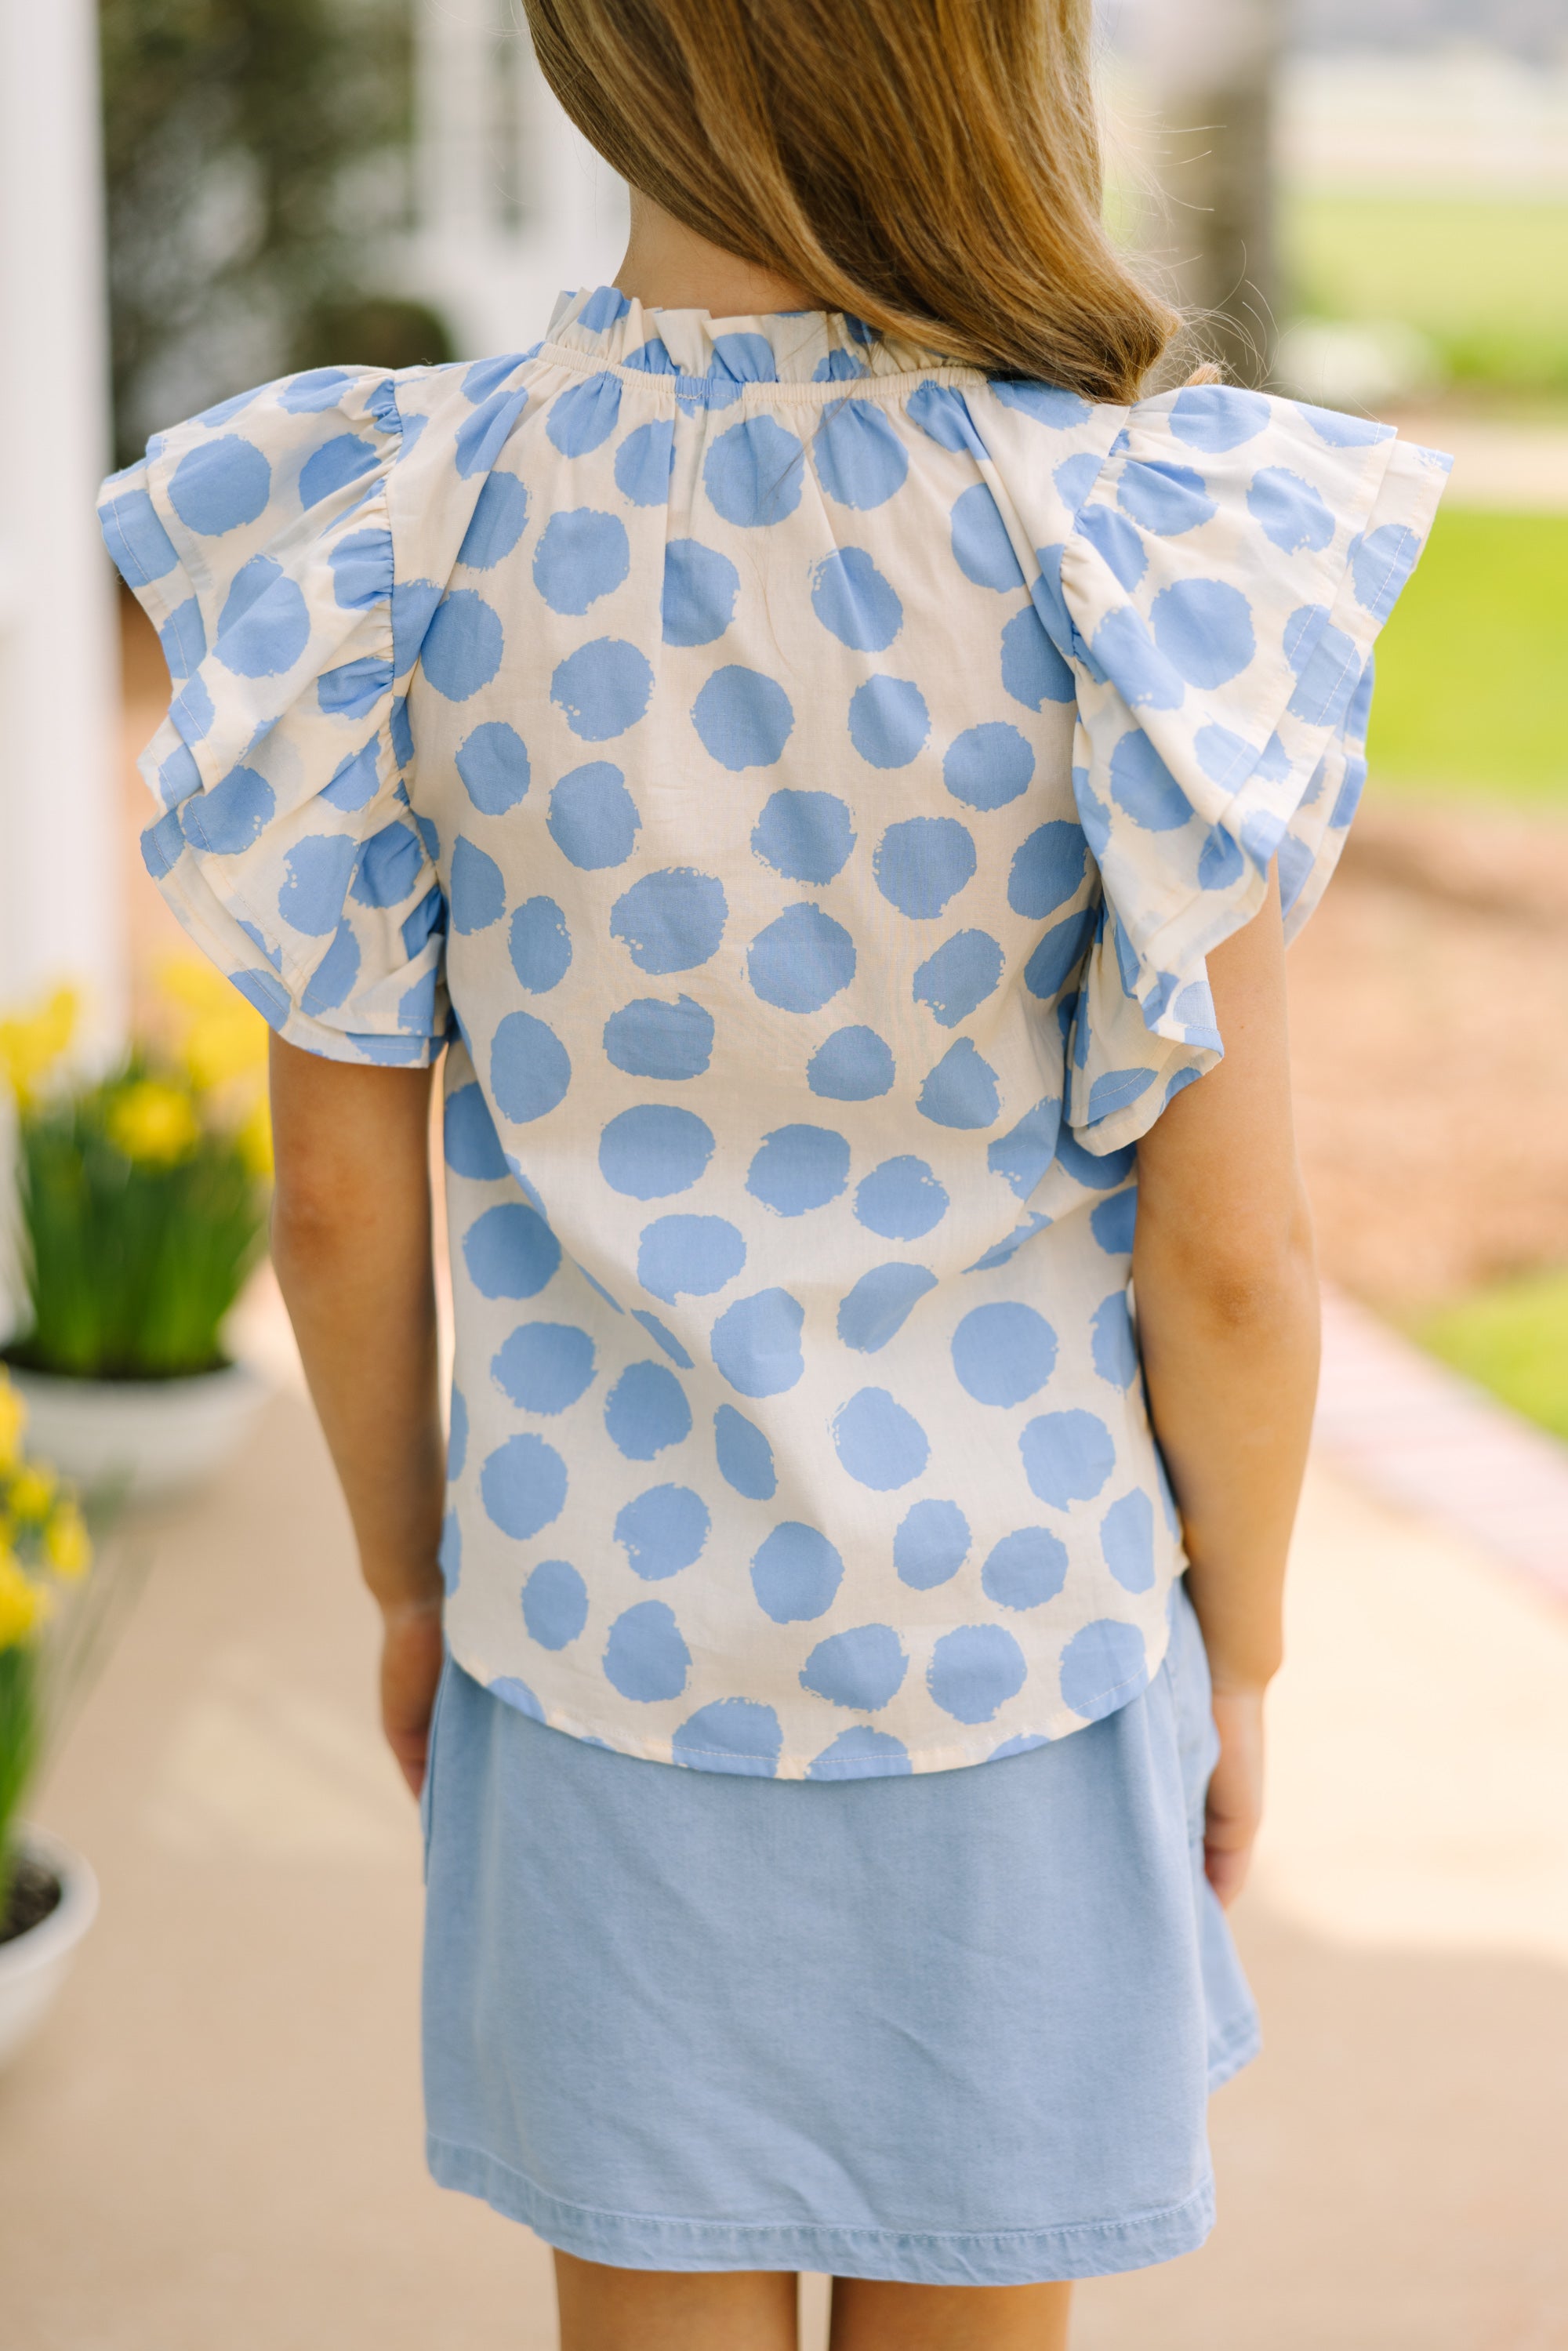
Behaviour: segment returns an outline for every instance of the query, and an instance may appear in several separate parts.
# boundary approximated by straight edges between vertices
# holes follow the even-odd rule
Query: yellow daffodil
[[[26,1422],[26,1405],[4,1371],[0,1368],[0,1472],[11,1468],[20,1458],[21,1437]]]
[[[157,1079],[140,1079],[123,1088],[110,1101],[104,1123],[110,1142],[135,1164],[167,1166],[187,1155],[200,1139],[200,1124],[190,1095],[178,1086]]]
[[[235,1140],[243,1163],[251,1175],[259,1178],[269,1177],[273,1171],[272,1133],[268,1101],[264,1095],[255,1104],[236,1131]]]
[[[77,1505],[69,1500],[57,1500],[46,1525],[43,1537],[43,1552],[46,1562],[56,1575],[68,1583],[79,1579],[91,1564],[92,1552],[86,1524]]]
[[[78,991],[64,985],[31,1012],[0,1019],[0,1071],[22,1103],[30,1102],[40,1085],[68,1051],[75,1032],[79,1008]]]
[[[267,1029],[265,1020],[235,996],[232,1011],[227,1007],[203,1014],[193,1022],[183,1040],[181,1058],[193,1084],[201,1092],[212,1092],[243,1077],[255,1076],[266,1063]]]
[[[0,1554],[0,1651],[20,1646],[39,1632],[48,1612],[46,1597],[11,1554]]]
[[[9,1513],[19,1524],[40,1525],[47,1519],[56,1502],[59,1484],[54,1471],[40,1464],[23,1463],[11,1479],[5,1499]]]

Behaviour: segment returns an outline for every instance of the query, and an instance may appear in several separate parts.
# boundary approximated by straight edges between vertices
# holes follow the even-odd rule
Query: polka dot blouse
[[[1427,532],[1446,465],[1376,425],[1233,389],[1189,388],[1122,409],[935,362],[838,316],[650,312],[607,289],[564,299],[536,350],[465,367],[311,371],[229,402],[163,436],[103,494],[114,559],[156,622],[178,690],[142,765],[162,810],[145,836],[146,862],[187,930],[290,1043],[344,1062],[444,1065],[446,1191],[457,1330],[444,1560],[454,1654],[502,1698],[569,1734],[702,1770],[820,1778],[947,1770],[1057,1739],[1126,1703],[1160,1664],[1182,1546],[1143,1395],[1128,1287],[1139,1135],[1221,1055],[1204,957],[1258,911],[1276,857],[1292,929],[1321,894],[1360,792],[1374,640]]]

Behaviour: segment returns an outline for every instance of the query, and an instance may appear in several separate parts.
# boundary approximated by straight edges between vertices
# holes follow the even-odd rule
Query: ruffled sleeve
[[[413,749],[402,693],[439,592],[428,580],[402,578],[393,533],[388,482],[424,420],[400,408],[401,377],[330,369],[277,381],[156,438],[143,461],[105,484],[99,515],[110,554],[156,625],[176,688],[168,716],[140,762],[162,812],[142,837],[146,864],[186,931],[287,1040],[331,1059],[425,1065],[445,1040],[444,904],[432,853],[408,799]],[[460,537],[472,497],[451,524]]]
[[[1080,819],[1100,871],[1100,904],[1080,917],[1087,946],[1071,1013],[1067,1118],[1083,1145],[1100,1155],[1137,1140],[1174,1094],[1221,1058],[1205,957],[1258,913],[1276,859],[1289,937],[1314,907],[1334,867],[1363,786],[1374,641],[1412,571],[1430,527],[1450,461],[1397,440],[1390,428],[1232,388],[1203,385],[1136,403],[1103,458],[1078,457],[1044,476],[1000,402],[984,434],[1006,490],[1010,531],[1030,543],[1032,601],[1047,632],[1075,674],[1078,708],[1073,778]]]

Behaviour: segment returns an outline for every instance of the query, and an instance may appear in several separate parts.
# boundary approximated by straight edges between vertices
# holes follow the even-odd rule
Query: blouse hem
[[[780,2221],[737,2222],[622,2212],[563,2200],[485,2150],[429,2135],[426,2161],[437,2185],[474,2196],[562,2252],[611,2266],[669,2272],[778,2270],[935,2285],[1001,2285],[1079,2280],[1153,2266],[1197,2249],[1213,2230],[1216,2205],[1212,2175],[1179,2203],[1117,2219],[1040,2228],[970,2231],[926,2231]]]

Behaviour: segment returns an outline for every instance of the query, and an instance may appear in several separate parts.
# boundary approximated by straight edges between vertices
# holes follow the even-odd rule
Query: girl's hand
[[[1262,1690],[1250,1689],[1213,1695],[1213,1714],[1220,1741],[1220,1754],[1207,1789],[1205,1843],[1205,1872],[1222,1907],[1228,1907],[1240,1892],[1249,1871],[1262,1810],[1264,1742]]]
[[[416,1799],[422,1793],[426,1768],[430,1723],[444,1656],[441,1601],[439,1597],[425,1601],[398,1604],[383,1609],[383,1641],[381,1671],[381,1698],[383,1732],[407,1783]]]

